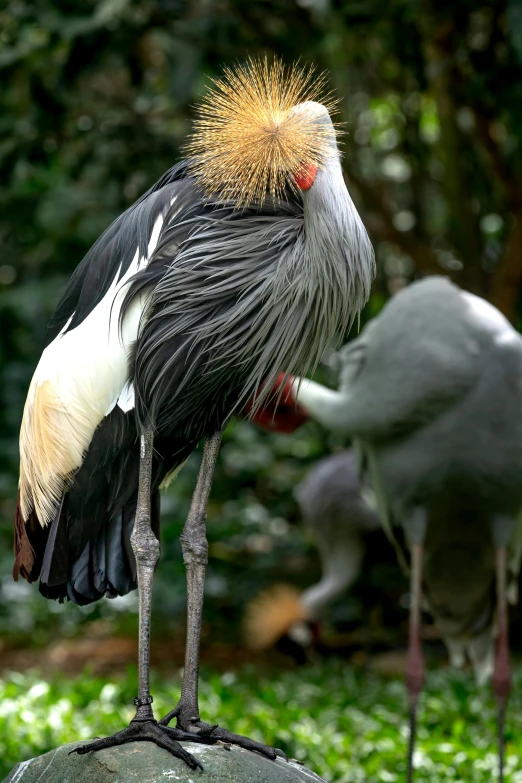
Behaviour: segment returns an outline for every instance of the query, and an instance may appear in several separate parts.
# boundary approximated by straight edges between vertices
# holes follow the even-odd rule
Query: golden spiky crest
[[[299,591],[290,585],[278,584],[262,592],[248,604],[245,611],[244,626],[244,635],[246,644],[252,649],[262,650],[270,647],[296,623],[308,619],[308,612],[301,599]]]
[[[267,194],[279,199],[287,186],[295,187],[291,176],[310,164],[322,168],[331,149],[333,126],[320,120],[311,112],[294,112],[296,106],[307,101],[320,102],[329,113],[335,109],[337,101],[326,88],[326,74],[317,74],[313,67],[304,68],[296,64],[285,66],[282,61],[250,58],[244,65],[225,69],[222,78],[212,80],[214,85],[197,108],[197,115],[185,147],[191,170],[203,187],[206,194],[242,207],[262,201]],[[334,124],[333,133],[339,132]]]

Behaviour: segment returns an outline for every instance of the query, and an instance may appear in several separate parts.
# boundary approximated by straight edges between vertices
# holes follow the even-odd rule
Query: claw
[[[288,758],[282,750],[273,748],[245,737],[233,733],[214,724],[207,724],[200,720],[187,719],[183,720],[181,706],[179,705],[169,713],[157,724],[172,737],[179,741],[199,742],[211,745],[219,741],[226,746],[236,745],[244,749],[257,752],[273,761],[279,756],[288,762]],[[176,729],[166,726],[174,716],[178,717]]]
[[[204,723],[199,727],[198,736],[204,736],[202,737],[211,736],[215,730],[219,728],[218,724],[214,724],[212,725]]]
[[[211,738],[230,744],[233,744],[248,750],[257,752],[272,760],[275,760],[277,756],[276,752],[273,748],[240,735],[234,734],[225,729],[218,727],[212,732]]]
[[[185,732],[176,732],[176,730],[161,726],[154,720],[148,721],[134,721],[125,729],[110,737],[104,738],[73,749],[69,755],[76,752],[80,755],[136,741],[150,741],[184,761],[192,770],[203,769],[201,762],[189,753],[179,744],[180,733],[185,736]],[[195,742],[194,734],[190,737],[183,736],[182,739],[190,739]]]

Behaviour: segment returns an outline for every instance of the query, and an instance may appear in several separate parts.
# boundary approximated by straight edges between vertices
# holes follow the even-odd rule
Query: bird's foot
[[[219,741],[226,745],[235,745],[247,750],[254,751],[272,760],[279,756],[288,761],[287,755],[281,750],[274,748],[246,737],[231,732],[217,725],[208,724],[200,720],[197,710],[185,710],[182,705],[179,705],[158,722],[161,727],[168,727],[168,723],[176,717],[177,721],[176,728],[171,730],[177,738],[187,741],[200,742],[206,744],[213,744]],[[196,717],[186,717],[191,714]]]
[[[152,742],[184,761],[193,771],[199,768],[203,770],[202,764],[179,744],[179,739],[194,741],[194,735],[190,735],[160,724],[152,718],[144,720],[134,718],[128,727],[118,732],[112,736],[96,740],[86,745],[81,745],[70,752],[81,755],[111,747],[138,741],[145,741]]]

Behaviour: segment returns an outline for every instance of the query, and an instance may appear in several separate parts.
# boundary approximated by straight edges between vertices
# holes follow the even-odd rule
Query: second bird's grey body
[[[430,278],[413,285],[396,296],[358,338],[340,352],[340,385],[338,393],[303,385],[297,399],[323,422],[355,438],[361,462],[376,494],[380,516],[404,563],[409,560],[401,528],[416,509],[422,509],[427,519],[423,581],[426,600],[448,644],[453,661],[459,664],[467,650],[481,680],[490,675],[493,661],[495,569],[493,532],[513,522],[508,579],[511,600],[515,600],[520,558],[522,484],[522,339],[495,307],[440,278]]]

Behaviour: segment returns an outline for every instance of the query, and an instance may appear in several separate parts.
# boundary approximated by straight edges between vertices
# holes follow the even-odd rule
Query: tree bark
[[[494,275],[491,294],[491,302],[514,324],[517,319],[517,306],[522,296],[522,202],[514,213],[512,228],[505,247],[504,253]]]
[[[482,253],[481,236],[477,218],[471,208],[471,185],[467,182],[465,167],[461,164],[465,158],[461,135],[456,122],[457,108],[453,95],[451,84],[454,61],[453,42],[454,26],[452,21],[446,21],[437,28],[435,33],[425,37],[424,48],[427,66],[427,75],[437,106],[440,124],[440,146],[441,156],[444,162],[444,177],[446,194],[450,211],[450,235],[454,246],[464,267],[462,271],[454,276],[464,287],[482,296],[487,295],[487,276],[480,264]]]

